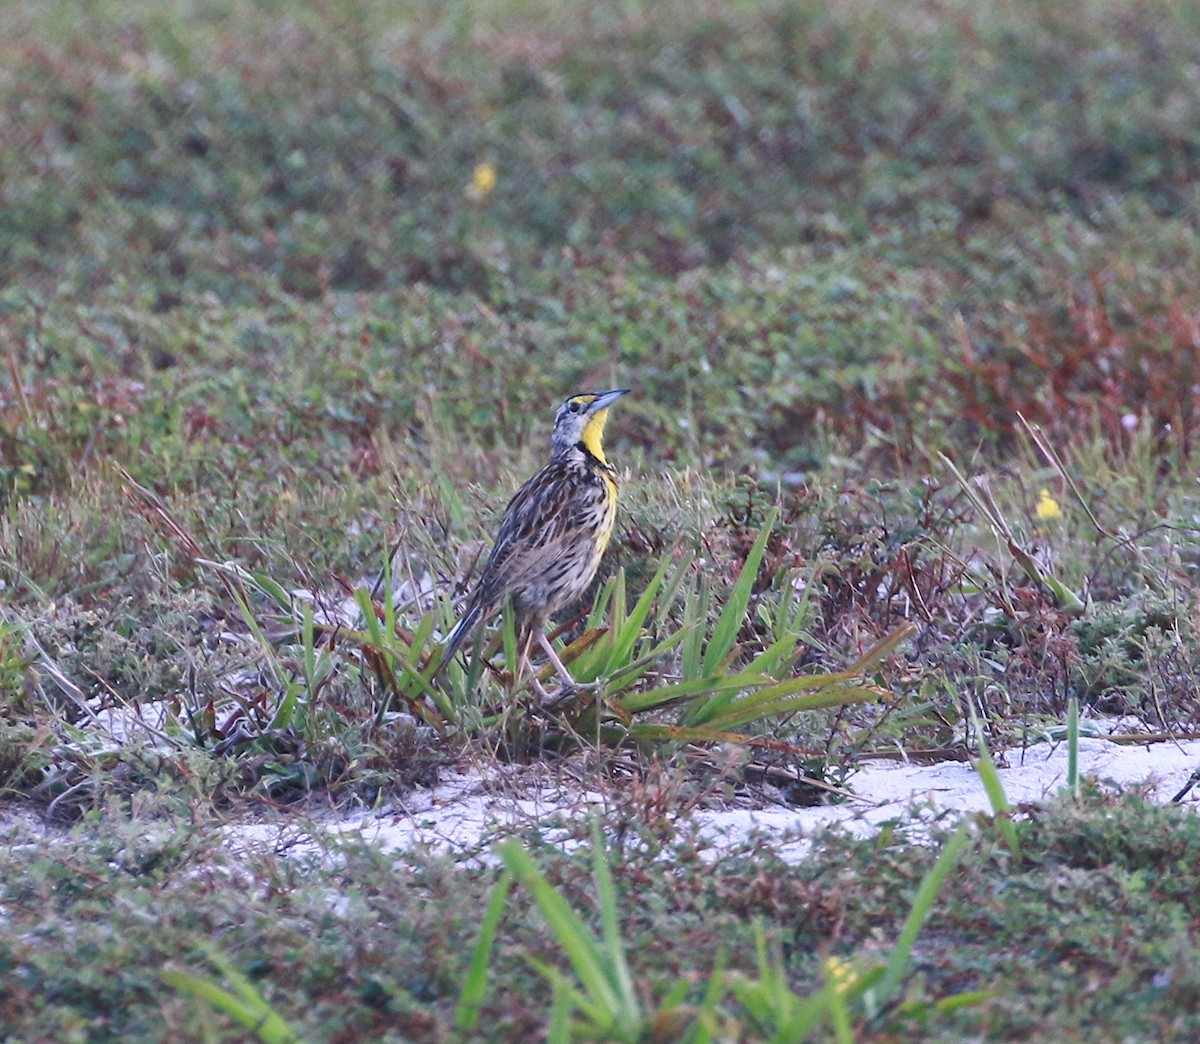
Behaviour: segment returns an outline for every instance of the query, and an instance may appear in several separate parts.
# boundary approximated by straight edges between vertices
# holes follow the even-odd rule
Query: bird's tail
[[[477,604],[469,607],[448,635],[435,672],[435,676],[441,672],[453,657],[461,645],[475,628],[483,612],[483,606]]]

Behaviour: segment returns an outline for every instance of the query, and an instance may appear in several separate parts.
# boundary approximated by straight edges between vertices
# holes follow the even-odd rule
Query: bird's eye
[[[568,403],[568,410],[572,413],[577,413],[581,411],[583,407],[583,404],[577,401],[572,401]]]

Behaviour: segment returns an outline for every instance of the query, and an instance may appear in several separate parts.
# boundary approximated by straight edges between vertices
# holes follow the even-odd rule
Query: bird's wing
[[[552,462],[537,473],[515,494],[508,506],[495,543],[481,576],[477,591],[479,604],[499,605],[513,584],[537,571],[539,565],[555,561],[577,542],[589,539],[577,511],[579,474],[577,469],[560,462]]]

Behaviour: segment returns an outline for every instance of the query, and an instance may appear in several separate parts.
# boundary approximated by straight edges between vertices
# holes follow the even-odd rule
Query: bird
[[[603,436],[610,406],[631,390],[627,388],[598,393],[580,393],[569,396],[558,409],[551,439],[550,460],[515,493],[508,505],[488,559],[456,625],[447,636],[435,675],[439,674],[470,634],[507,603],[511,603],[516,626],[518,657],[515,679],[522,678],[533,640],[539,642],[565,687],[578,687],[544,632],[549,619],[581,596],[593,580],[614,528],[618,497],[616,474],[603,449]],[[532,687],[545,696],[536,677]]]

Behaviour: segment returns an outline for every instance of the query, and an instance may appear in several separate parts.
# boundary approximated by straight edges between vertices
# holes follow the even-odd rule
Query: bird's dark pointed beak
[[[597,411],[608,407],[618,399],[623,396],[629,393],[632,389],[625,388],[611,391],[599,394],[597,398],[589,407],[588,413]]]

